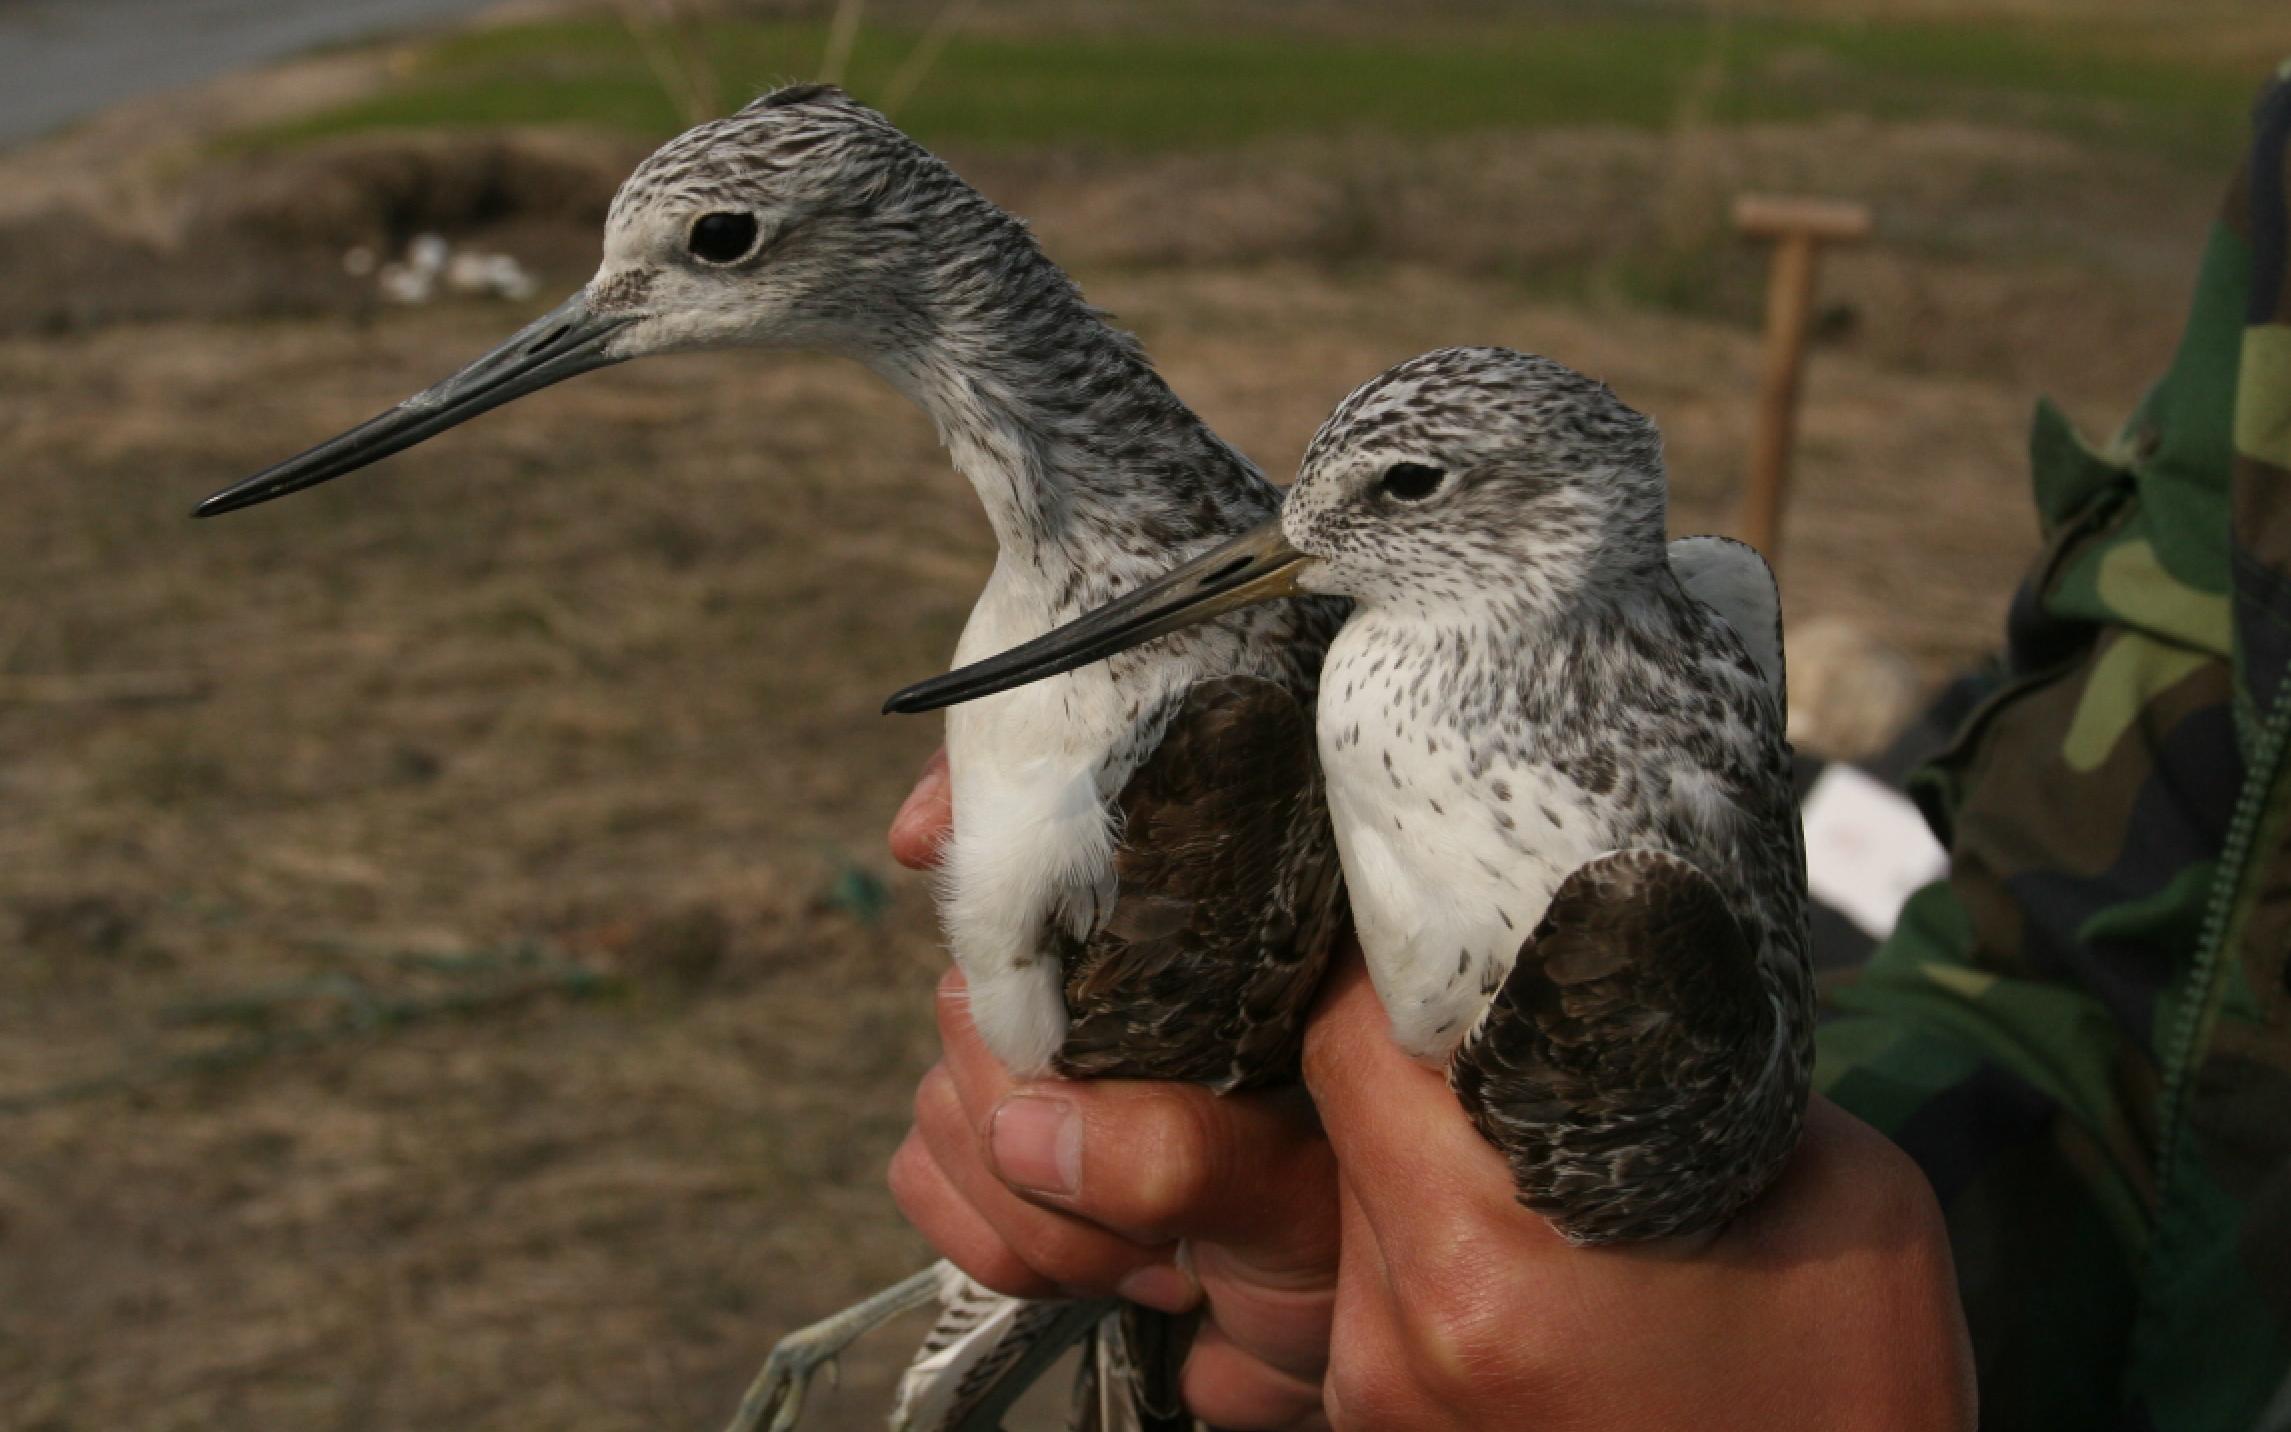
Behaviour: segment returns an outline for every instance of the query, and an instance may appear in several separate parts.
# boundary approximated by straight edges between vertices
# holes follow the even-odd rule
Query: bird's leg
[[[942,1265],[935,1264],[827,1318],[786,1336],[774,1347],[727,1427],[725,1432],[788,1432],[797,1425],[810,1379],[824,1367],[832,1373],[837,1359],[850,1344],[893,1318],[937,1300],[942,1284]]]

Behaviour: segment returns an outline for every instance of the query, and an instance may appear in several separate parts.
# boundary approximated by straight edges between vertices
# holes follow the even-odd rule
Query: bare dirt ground
[[[504,410],[376,472],[215,524],[182,515],[213,486],[366,416],[486,347],[524,312],[480,303],[381,312],[343,288],[332,266],[350,218],[253,255],[180,239],[135,248],[67,209],[22,216],[0,294],[0,926],[0,1424],[12,1428],[696,1428],[721,1419],[773,1337],[920,1264],[880,1182],[931,1048],[928,992],[941,964],[923,881],[890,869],[879,835],[938,727],[875,715],[885,691],[942,665],[992,548],[923,418],[855,368],[812,359],[693,358],[620,369]],[[1992,647],[2009,587],[2033,548],[2022,439],[2040,385],[2098,432],[2162,361],[2220,175],[2182,176],[2002,130],[1820,127],[1709,138],[1584,135],[1457,143],[1411,165],[1373,148],[1315,146],[1127,164],[1063,155],[972,165],[1146,342],[1183,396],[1278,476],[1336,397],[1387,363],[1445,342],[1497,342],[1546,351],[1608,379],[1668,434],[1680,531],[1722,527],[1745,450],[1756,363],[1754,259],[1717,263],[1694,313],[1564,279],[1603,235],[1660,233],[1667,194],[1703,243],[1713,196],[1749,182],[1885,192],[1899,239],[1832,268],[1830,337],[1811,373],[1784,585],[1790,621],[1844,615],[1888,636],[1934,679]],[[593,254],[582,180],[500,223],[564,287]],[[872,1427],[908,1341],[868,1345],[813,1426]],[[192,235],[253,232],[240,211]]]

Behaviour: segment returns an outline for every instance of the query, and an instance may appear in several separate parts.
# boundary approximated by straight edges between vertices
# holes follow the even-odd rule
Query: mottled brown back
[[[1087,941],[1069,941],[1061,952],[1072,1023],[1056,1067],[1070,1077],[1133,1077],[1197,1082],[1221,1090],[1296,1077],[1305,1015],[1323,974],[1343,913],[1340,866],[1323,796],[1310,709],[1292,693],[1272,681],[1235,675],[1193,686],[1159,745],[1122,791],[1115,904]]]

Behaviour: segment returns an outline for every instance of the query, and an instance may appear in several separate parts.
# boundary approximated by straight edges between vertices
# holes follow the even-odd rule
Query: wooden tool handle
[[[1783,238],[1802,235],[1821,242],[1859,242],[1870,237],[1875,227],[1869,206],[1854,202],[1783,196],[1745,195],[1737,198],[1733,208],[1733,222],[1743,234],[1763,238]]]

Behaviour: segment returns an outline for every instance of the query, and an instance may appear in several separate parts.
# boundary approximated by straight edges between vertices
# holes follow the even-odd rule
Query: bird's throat
[[[1132,339],[1110,326],[1045,258],[1037,271],[1003,276],[1000,298],[943,307],[928,338],[870,364],[930,415],[954,464],[977,492],[1005,560],[1025,563],[1054,588],[1076,599],[1070,616],[1156,574],[1189,553],[1245,530],[1277,506],[1277,493],[1247,461],[1220,440],[1164,383]]]

